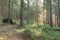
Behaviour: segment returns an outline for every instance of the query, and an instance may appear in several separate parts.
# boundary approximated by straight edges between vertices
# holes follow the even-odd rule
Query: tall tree
[[[27,24],[28,24],[30,16],[29,17],[30,11],[30,5],[28,4],[30,4],[29,0],[27,0]]]
[[[8,9],[9,10],[8,13],[8,18],[10,24],[10,0],[9,0]]]
[[[50,0],[50,17],[49,15],[50,21],[49,20],[50,27],[54,26],[52,24],[52,0]]]
[[[20,5],[20,27],[23,27],[23,20],[22,15],[23,17],[22,13],[23,15],[23,10],[24,6],[23,3],[24,5],[24,0],[20,0],[21,4]]]
[[[60,26],[60,1],[58,0],[58,26]]]
[[[45,18],[44,14],[45,14],[44,10],[45,6],[44,8],[45,0],[43,0],[43,23],[45,26]]]
[[[36,15],[37,13],[36,17],[37,27],[38,25],[38,0],[36,0]]]
[[[46,24],[49,24],[49,19],[50,7],[50,1],[48,0],[44,0],[45,4],[44,2],[44,6],[46,10]]]
[[[4,7],[2,2],[0,3],[1,7],[1,14],[3,17],[3,11]]]

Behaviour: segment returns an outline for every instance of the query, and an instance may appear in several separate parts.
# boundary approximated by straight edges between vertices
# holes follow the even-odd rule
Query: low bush
[[[27,39],[29,35],[31,37],[30,40],[60,40],[60,30],[59,32],[60,28],[57,26],[55,26],[51,27],[53,28],[49,27],[49,25],[39,25],[38,27],[34,26],[28,26],[24,27],[24,29],[23,33],[26,37],[27,34]]]

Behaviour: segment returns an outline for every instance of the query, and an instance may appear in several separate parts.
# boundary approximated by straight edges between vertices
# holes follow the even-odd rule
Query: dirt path
[[[0,40],[23,40],[23,38],[22,37],[17,35],[14,30],[16,26],[17,25],[13,25],[5,24],[4,25],[0,25]]]
[[[8,34],[10,35],[6,34],[0,34],[0,40],[24,40],[24,39],[16,34],[14,35]]]

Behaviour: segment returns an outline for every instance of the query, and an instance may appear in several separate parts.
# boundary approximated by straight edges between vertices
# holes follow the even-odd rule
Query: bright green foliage
[[[44,39],[49,40],[56,40],[54,39],[59,40],[60,40],[60,32],[58,31],[53,30],[56,29],[56,30],[60,29],[59,27],[55,27],[51,28],[47,25],[44,26],[40,25],[38,29],[35,27],[30,27],[32,26],[23,28],[25,29],[24,32],[27,33],[31,33],[31,35],[33,39],[33,40],[46,40]],[[41,39],[39,39],[39,38],[40,38]]]

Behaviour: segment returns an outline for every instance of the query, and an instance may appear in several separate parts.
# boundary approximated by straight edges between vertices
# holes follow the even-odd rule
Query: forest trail
[[[0,34],[0,40],[24,40],[24,39],[16,34],[17,35],[11,34]]]
[[[5,25],[0,25],[0,40],[23,40],[23,38],[17,35],[14,30],[16,29],[14,28],[18,25],[16,25],[4,24]]]

